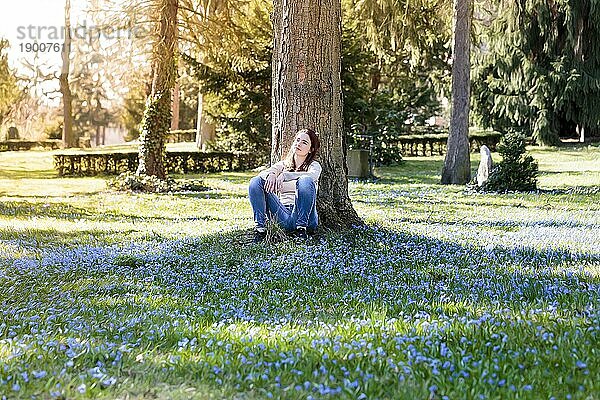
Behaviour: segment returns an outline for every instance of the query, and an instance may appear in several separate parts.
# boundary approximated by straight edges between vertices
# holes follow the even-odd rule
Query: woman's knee
[[[299,178],[298,179],[296,184],[298,192],[299,191],[307,191],[311,192],[315,190],[315,184],[311,176],[303,176]]]
[[[249,190],[263,189],[264,187],[264,180],[263,178],[259,176],[254,176],[250,181],[249,186]]]

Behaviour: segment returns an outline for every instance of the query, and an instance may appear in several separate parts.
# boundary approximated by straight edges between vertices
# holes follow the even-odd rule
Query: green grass
[[[541,168],[539,193],[469,194],[462,187],[438,185],[443,157],[409,158],[400,166],[377,169],[378,181],[351,181],[349,190],[356,209],[370,226],[343,233],[330,233],[301,244],[289,239],[268,245],[249,245],[247,231],[252,225],[246,190],[252,172],[198,175],[211,189],[207,192],[164,195],[108,192],[104,178],[56,178],[49,152],[0,152],[0,398],[204,399],[209,398],[265,399],[353,398],[428,399],[518,399],[598,399],[600,391],[600,234],[600,193],[568,189],[600,186],[600,148],[572,147],[562,149],[531,149]],[[477,168],[478,155],[472,155],[473,171]]]

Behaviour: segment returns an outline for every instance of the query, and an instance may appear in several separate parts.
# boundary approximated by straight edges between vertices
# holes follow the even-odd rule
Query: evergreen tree
[[[219,12],[197,18],[193,15],[187,15],[185,33],[189,46],[182,54],[183,61],[190,69],[190,74],[198,83],[203,100],[202,113],[218,124],[215,141],[210,144],[211,148],[224,151],[241,150],[262,153],[266,157],[269,153],[271,130],[271,87],[272,27],[269,17],[272,7],[268,0],[245,0],[234,2],[221,1],[222,7]]]
[[[397,0],[370,0],[366,2],[343,0],[342,77],[345,133],[368,134],[374,137],[378,163],[388,163],[402,160],[396,144],[399,135],[408,134],[412,126],[404,121],[411,120],[416,125],[423,125],[425,120],[438,111],[439,102],[436,96],[441,86],[448,83],[449,27],[443,16],[446,1],[426,0],[412,0],[406,4]],[[269,16],[272,10],[272,2],[265,0],[239,0],[230,6],[227,13],[216,14],[209,18],[190,18],[185,24],[184,34],[191,46],[182,53],[183,60],[191,69],[207,99],[203,112],[218,123],[217,139],[212,146],[220,150],[242,149],[261,152],[268,148],[271,134],[271,80],[272,28]],[[390,12],[394,14],[392,21],[384,17]],[[394,26],[397,21],[404,21],[402,27]],[[378,31],[375,27],[385,24],[385,29]]]
[[[503,138],[498,148],[498,152],[502,158],[500,162],[492,171],[487,182],[482,187],[486,191],[504,192],[509,191],[531,191],[536,189],[537,185],[538,165],[531,155],[526,154],[526,138],[521,134],[514,132],[508,132]]]
[[[514,129],[534,138],[538,143],[546,145],[559,145],[561,136],[575,136],[577,128],[585,128],[586,134],[597,132],[600,125],[600,36],[600,5],[597,0],[513,0],[500,2],[498,16],[489,28],[486,41],[481,47],[487,48],[479,58],[473,80],[474,106],[484,125],[502,131]]]

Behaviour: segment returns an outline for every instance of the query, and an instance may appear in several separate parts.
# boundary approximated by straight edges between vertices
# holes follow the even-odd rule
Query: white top
[[[285,167],[284,161],[279,161],[269,168],[263,171],[259,175],[265,180],[270,173],[274,173],[276,177],[283,173],[284,179],[281,191],[276,193],[281,202],[284,206],[295,204],[296,190],[296,180],[302,176],[309,176],[314,180],[317,191],[318,191],[318,182],[322,169],[321,165],[316,161],[312,161],[307,171],[291,172],[293,171],[284,171]]]

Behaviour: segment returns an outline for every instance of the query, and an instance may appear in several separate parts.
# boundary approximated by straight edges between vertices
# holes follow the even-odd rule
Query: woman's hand
[[[276,191],[279,192],[282,190],[284,179],[284,173],[282,173],[278,175],[276,179]]]
[[[267,175],[265,182],[265,191],[268,193],[274,193],[277,188],[277,181],[279,177],[279,176],[272,172]]]

